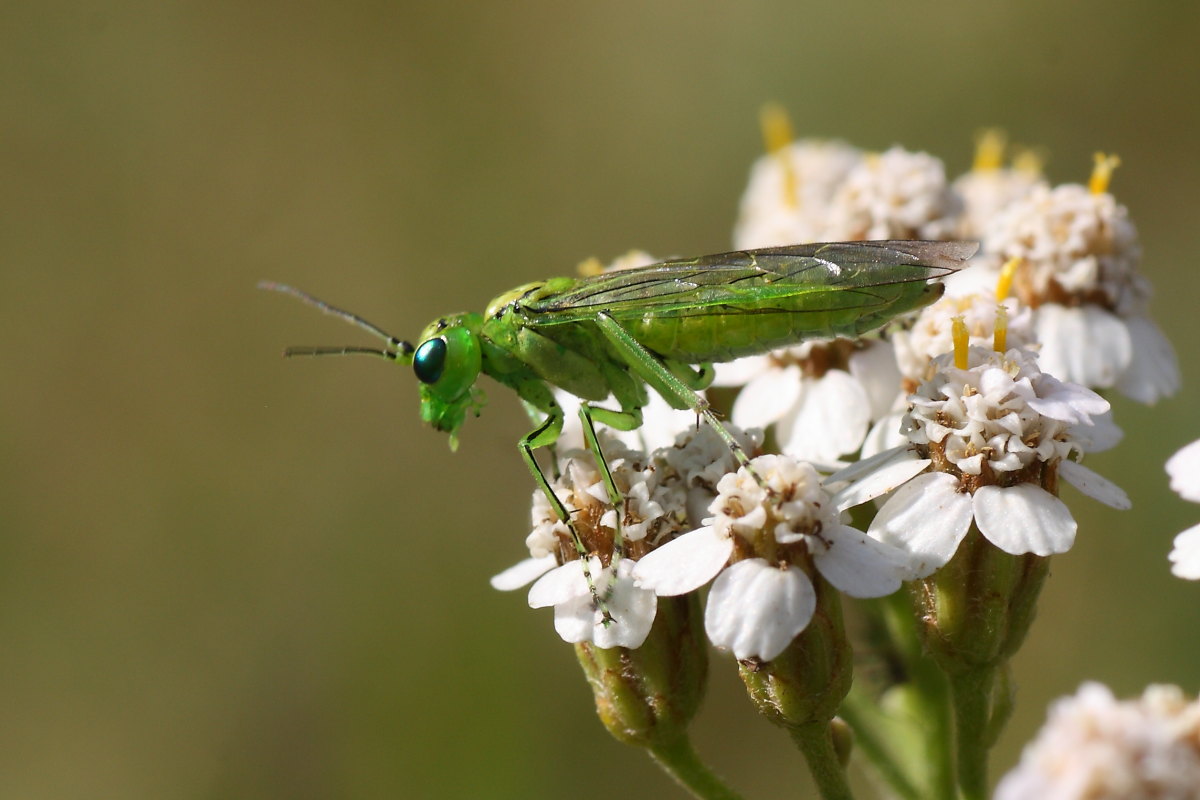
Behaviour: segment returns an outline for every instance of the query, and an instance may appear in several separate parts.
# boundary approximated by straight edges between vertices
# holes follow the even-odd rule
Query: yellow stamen
[[[969,334],[964,317],[960,315],[952,318],[952,337],[954,352],[955,367],[964,370],[968,368],[968,356]]]
[[[993,343],[993,349],[997,352],[1002,354],[1006,352],[1007,348],[1006,344],[1007,330],[1007,308],[1002,305],[997,305],[995,313]]]
[[[769,103],[764,105],[760,111],[760,123],[766,152],[775,158],[783,174],[783,203],[792,208],[799,206],[798,184],[799,182],[794,165],[788,155],[788,149],[795,137],[789,116],[781,105],[774,103]]]
[[[1043,150],[1030,147],[1023,147],[1016,150],[1012,160],[1012,166],[1015,171],[1034,177],[1041,177],[1046,160],[1046,156]]]
[[[1000,169],[1003,163],[1003,157],[1007,142],[1007,137],[1004,131],[998,128],[986,128],[977,133],[975,139],[975,153],[972,170],[977,172],[982,171],[994,171]]]
[[[602,274],[604,271],[604,266],[600,260],[593,256],[579,262],[576,268],[576,272],[582,277],[590,277]]]
[[[1115,155],[1108,155],[1097,151],[1094,155],[1094,167],[1090,177],[1088,186],[1091,194],[1102,194],[1108,191],[1113,172],[1120,163],[1119,157]]]
[[[1003,301],[1010,295],[1012,284],[1017,271],[1024,261],[1023,257],[1017,256],[1010,259],[1003,265],[997,284],[995,293],[997,301]]]

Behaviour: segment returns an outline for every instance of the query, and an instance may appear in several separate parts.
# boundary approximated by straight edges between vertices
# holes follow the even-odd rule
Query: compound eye
[[[425,384],[435,384],[441,376],[445,367],[447,351],[447,344],[444,338],[434,338],[423,342],[417,349],[414,355],[413,364],[414,371],[418,379]]]

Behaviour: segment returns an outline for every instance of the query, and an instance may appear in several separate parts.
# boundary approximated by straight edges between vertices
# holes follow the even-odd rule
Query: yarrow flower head
[[[1147,313],[1150,285],[1136,269],[1142,253],[1136,231],[1126,209],[1107,190],[1108,176],[1116,161],[1100,158],[1090,186],[1066,184],[1051,188],[1042,184],[998,215],[984,233],[984,250],[1002,261],[1017,257],[1023,262],[1013,287],[1021,302],[1035,310],[1035,325],[1042,347],[1039,359],[1043,369],[1061,378],[1093,388],[1115,388],[1135,400],[1150,404],[1179,390],[1178,362],[1171,345]]]
[[[1170,487],[1183,498],[1193,502],[1200,502],[1200,440],[1186,446],[1173,455],[1166,463],[1166,470],[1170,478]],[[1175,537],[1169,559],[1172,564],[1172,571],[1177,577],[1193,580],[1200,580],[1200,524],[1183,531]]]
[[[1007,142],[1003,131],[988,128],[977,137],[975,158],[971,170],[952,182],[952,188],[962,200],[964,208],[957,235],[969,239],[978,239],[996,215],[1011,204],[1026,197],[1036,186],[1046,185],[1041,170],[1041,160],[1028,150],[1018,152],[1010,166],[1005,165]]]
[[[556,495],[573,513],[572,520],[588,555],[586,571],[567,529],[542,490],[533,492],[532,531],[525,541],[531,556],[492,578],[493,587],[507,592],[536,581],[528,593],[531,607],[554,606],[556,631],[569,643],[590,642],[601,648],[639,646],[649,632],[657,610],[655,594],[635,586],[630,575],[637,559],[689,527],[688,507],[703,508],[713,497],[717,477],[733,468],[735,462],[727,445],[707,426],[679,435],[674,446],[658,449],[651,455],[627,446],[603,432],[599,441],[622,501],[621,515],[613,508],[593,453],[583,449],[564,449],[557,455],[563,473],[550,484]],[[624,552],[616,557],[613,546],[619,521]],[[735,431],[743,445],[752,450],[756,445],[755,437]],[[606,595],[603,609],[596,607],[593,586]]]
[[[636,584],[664,597],[690,593],[715,578],[705,611],[705,628],[713,644],[731,650],[737,658],[771,661],[809,624],[817,605],[811,575],[816,571],[838,589],[857,598],[887,595],[898,588],[906,556],[843,523],[839,512],[813,466],[784,456],[766,455],[720,480],[706,524],[643,557],[633,571]]]
[[[823,238],[831,240],[906,239],[948,239],[954,237],[962,210],[961,200],[948,186],[942,161],[926,153],[915,153],[894,146],[882,154],[865,157],[849,172],[832,199]]]
[[[1090,390],[1060,380],[1039,370],[1031,354],[1016,348],[1001,354],[988,347],[967,347],[963,330],[953,352],[934,359],[935,374],[910,397],[910,408],[901,425],[909,445],[888,450],[830,477],[830,481],[853,480],[840,494],[840,505],[853,505],[894,490],[867,530],[871,536],[907,551],[913,556],[911,578],[925,577],[949,561],[973,523],[988,540],[1005,553],[1045,555],[1067,551],[1073,542],[1077,526],[1067,506],[1056,496],[1059,477],[1091,496],[1115,508],[1128,508],[1128,498],[1117,486],[1072,459],[1088,448],[1076,431],[1109,409],[1108,402]]]
[[[1049,719],[1037,738],[1025,748],[1020,763],[1000,781],[995,794],[996,800],[1127,800],[1131,798],[1196,798],[1200,787],[1200,702],[1185,696],[1178,687],[1162,685],[1149,686],[1140,699],[1119,702],[1108,688],[1098,683],[1085,683],[1075,696],[1060,699],[1051,707]]]
[[[733,236],[735,249],[748,249],[820,241],[824,234],[826,211],[834,193],[850,171],[863,157],[861,151],[842,142],[810,139],[794,140],[790,124],[781,108],[770,106],[763,110],[762,124],[766,153],[754,163],[748,185],[741,199],[739,215]]]

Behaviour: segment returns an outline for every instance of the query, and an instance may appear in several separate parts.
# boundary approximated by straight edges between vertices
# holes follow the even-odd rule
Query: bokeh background
[[[607,2],[83,3],[10,0],[0,7],[0,555],[0,798],[651,798],[683,796],[638,752],[613,742],[597,722],[571,650],[554,636],[549,614],[489,589],[487,577],[521,557],[532,485],[514,449],[527,424],[515,400],[496,388],[485,416],[466,425],[458,454],[419,422],[412,376],[369,358],[283,362],[282,345],[365,342],[343,324],[253,287],[261,277],[293,282],[407,337],[440,312],[482,308],[499,291],[637,246],[662,255],[726,250],[739,194],[760,145],[756,112],[767,99],[785,105],[802,135],[841,137],[867,149],[899,144],[941,155],[953,175],[969,167],[975,130],[999,124],[1018,142],[1045,146],[1053,180],[1085,180],[1097,148],[1122,155],[1113,188],[1140,227],[1158,320],[1181,352],[1186,392],[1149,410],[1115,398],[1126,443],[1088,463],[1125,486],[1136,510],[1118,514],[1070,493],[1082,530],[1075,550],[1056,560],[1032,637],[1016,662],[1021,705],[995,756],[997,773],[1011,765],[1054,697],[1096,678],[1128,696],[1150,682],[1200,683],[1200,587],[1168,576],[1169,539],[1200,514],[1167,491],[1162,461],[1197,436],[1197,223],[1200,5],[1192,3],[791,3],[780,0]],[[754,717],[729,659],[715,658],[710,696],[694,730],[698,747],[748,797],[804,796],[807,775],[784,735]]]

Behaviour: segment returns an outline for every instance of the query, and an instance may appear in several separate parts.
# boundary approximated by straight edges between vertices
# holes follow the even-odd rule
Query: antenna
[[[383,340],[398,353],[390,350],[350,346],[344,347],[289,347],[284,352],[284,357],[357,354],[367,354],[380,356],[396,361],[412,355],[415,349],[412,344],[393,336],[374,324],[355,314],[331,305],[316,297],[291,286],[264,280],[256,284],[259,289],[287,294],[327,314],[338,317],[347,322],[358,327]]]

